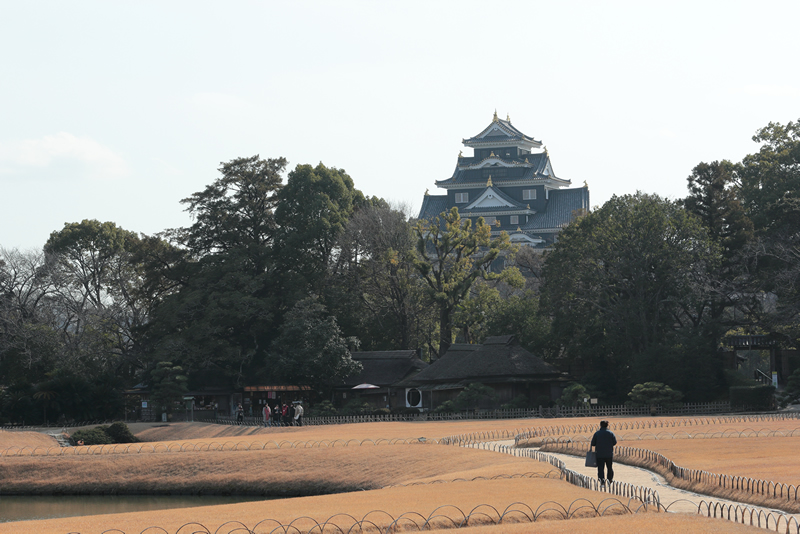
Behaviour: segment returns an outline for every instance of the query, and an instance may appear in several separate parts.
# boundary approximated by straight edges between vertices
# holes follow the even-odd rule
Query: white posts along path
[[[521,457],[527,457],[541,461],[547,462],[561,470],[563,477],[566,481],[581,487],[612,494],[616,496],[640,500],[646,505],[652,505],[669,512],[698,514],[729,519],[748,524],[759,524],[773,530],[792,532],[800,532],[800,514],[789,514],[781,511],[695,493],[670,486],[662,476],[644,469],[614,462],[614,483],[603,488],[599,485],[596,468],[585,467],[583,457],[554,453],[542,453],[536,448],[516,448],[514,439],[484,442],[464,441],[458,445],[469,447],[506,453]]]

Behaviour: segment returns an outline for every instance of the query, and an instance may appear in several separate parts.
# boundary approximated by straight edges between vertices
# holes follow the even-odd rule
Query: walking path
[[[637,486],[645,487],[657,491],[661,505],[667,508],[669,512],[688,513],[698,513],[698,504],[711,502],[737,506],[745,506],[764,513],[781,514],[788,520],[793,517],[795,521],[800,522],[800,514],[791,514],[782,511],[729,500],[701,494],[673,487],[660,475],[642,468],[616,463],[613,464],[615,482],[623,482]],[[585,458],[563,454],[547,452],[547,454],[561,460],[567,469],[596,479],[598,469],[591,467],[585,467]],[[508,447],[514,447],[513,440],[491,442]]]

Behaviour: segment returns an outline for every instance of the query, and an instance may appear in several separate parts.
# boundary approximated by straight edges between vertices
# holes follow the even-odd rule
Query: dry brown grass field
[[[59,447],[58,443],[53,437],[39,432],[19,431],[0,431],[0,451],[10,449],[25,448],[34,449],[38,447],[42,447],[46,448],[53,447]]]
[[[554,469],[549,464],[518,458],[505,454],[429,444],[415,444],[381,447],[357,447],[239,451],[204,451],[200,452],[81,456],[9,457],[0,462],[0,478],[3,482],[3,494],[36,494],[58,493],[67,494],[128,493],[239,494],[285,496],[308,495],[381,488],[385,486],[409,483],[419,479],[448,481],[457,478],[489,477],[499,475],[520,475],[532,472],[546,473]]]
[[[716,473],[775,481],[795,485],[800,484],[800,436],[795,437],[772,437],[695,440],[660,440],[627,442],[623,445],[655,451],[667,457],[679,466]]]
[[[577,433],[571,429],[580,425],[595,428],[600,418],[537,419],[398,422],[364,423],[339,425],[269,428],[240,426],[212,425],[203,423],[143,424],[130,425],[133,431],[141,440],[177,443],[226,439],[228,443],[273,441],[279,442],[353,440],[417,439],[422,436],[429,440],[458,435],[482,432],[503,431],[511,433],[537,428],[557,429],[554,436],[591,436],[592,430]],[[720,418],[688,417],[659,418],[608,418],[613,424],[639,428],[614,429],[622,439],[628,434],[633,442],[651,435],[661,438],[686,438],[687,434],[726,435],[737,432],[754,433],[800,430],[800,420],[717,422]],[[666,426],[652,428],[646,426],[660,423]]]
[[[611,504],[607,495],[577,488],[558,479],[536,478],[492,479],[496,475],[545,474],[553,469],[551,465],[491,452],[425,443],[409,444],[290,448],[250,451],[208,451],[18,457],[3,458],[0,469],[3,491],[61,491],[70,493],[92,487],[92,493],[108,491],[262,493],[297,495],[361,489],[368,490],[231,505],[0,524],[0,533],[99,533],[112,528],[134,534],[156,524],[171,533],[187,522],[203,523],[212,532],[227,521],[239,521],[252,528],[257,522],[270,517],[286,523],[303,515],[323,520],[337,513],[347,513],[359,518],[373,510],[384,510],[396,516],[407,511],[427,515],[441,505],[453,505],[468,513],[473,507],[487,503],[501,510],[518,501],[534,507],[553,500],[566,507],[582,497],[602,508]],[[385,423],[273,429],[197,424],[131,426],[140,438],[153,441],[222,443],[283,442],[415,438],[437,439],[449,435],[563,425],[596,424],[598,419],[527,420]],[[665,514],[537,522],[535,528],[528,524],[469,528],[497,534],[535,531],[540,532],[676,532],[744,532],[752,530],[727,522]],[[744,438],[735,439],[654,441],[659,444],[692,443],[696,445],[730,441],[734,446]],[[23,440],[29,447],[36,438],[14,432],[15,439],[0,448],[19,447]],[[787,428],[793,421],[736,424],[735,426]],[[486,479],[372,489],[399,484],[478,478]],[[691,428],[708,430],[712,425],[687,425]],[[641,446],[639,441],[626,444]],[[732,424],[721,424],[727,430]]]
[[[567,521],[552,521],[538,522],[533,526],[529,524],[516,524],[476,527],[471,527],[458,530],[458,534],[526,534],[534,531],[538,534],[606,534],[610,533],[639,534],[643,533],[662,534],[673,534],[678,532],[712,534],[723,534],[765,533],[763,529],[721,520],[689,515],[671,515],[665,518],[663,514],[637,514],[632,515],[578,519]],[[440,529],[432,532],[445,532]]]
[[[405,512],[415,512],[427,517],[440,506],[455,505],[466,514],[478,506],[488,504],[501,511],[519,501],[535,509],[542,505],[555,509],[559,506],[544,504],[553,501],[567,507],[575,500],[583,498],[579,505],[586,505],[588,501],[611,514],[623,512],[622,507],[614,500],[609,500],[607,495],[577,488],[559,480],[530,478],[526,479],[496,480],[403,487],[320,496],[295,498],[251,503],[123,514],[117,514],[0,524],[0,533],[35,534],[78,532],[85,534],[97,534],[110,529],[118,529],[129,534],[139,533],[149,526],[158,526],[173,534],[185,523],[194,522],[202,524],[212,532],[228,521],[238,521],[252,529],[260,520],[273,519],[285,524],[301,517],[310,517],[321,522],[337,514],[349,514],[360,519],[370,512],[381,510],[390,514],[395,518]],[[618,526],[607,518],[603,528],[612,528],[615,533],[641,532],[639,523],[623,523]],[[388,526],[391,521],[386,515],[376,513],[369,517],[381,526]],[[672,521],[672,514],[660,514],[664,533]],[[439,511],[457,519],[458,513],[453,507]],[[546,514],[546,518],[556,521],[560,514],[554,512]],[[256,532],[269,532],[274,528],[273,524]],[[585,507],[582,514],[594,515],[593,511]],[[565,524],[572,530],[572,519]],[[340,516],[339,521],[346,523],[346,518]],[[536,524],[536,530],[547,521]],[[526,532],[530,532],[532,526],[528,523]]]

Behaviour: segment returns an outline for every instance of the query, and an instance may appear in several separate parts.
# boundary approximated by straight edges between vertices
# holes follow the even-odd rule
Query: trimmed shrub
[[[109,426],[105,425],[99,426],[92,429],[84,429],[73,432],[70,437],[70,441],[72,445],[77,445],[79,441],[83,441],[83,445],[95,445],[125,443],[132,443],[140,441],[130,431],[126,424],[121,422],[116,422]]]
[[[310,407],[307,411],[306,415],[310,417],[322,417],[338,415],[338,411],[337,410],[330,401],[326,400],[315,405]]]
[[[139,439],[134,436],[126,424],[122,422],[116,422],[104,428],[105,432],[110,436],[114,443],[134,443],[139,442]]]
[[[95,445],[112,444],[114,443],[113,438],[106,433],[103,427],[94,427],[96,428],[77,430],[71,434],[70,441],[73,445],[77,445],[81,440],[84,445]]]
[[[729,388],[729,399],[732,407],[738,407],[743,406],[761,410],[769,410],[774,409],[775,403],[774,399],[775,387],[771,385],[761,385],[757,386],[738,386]]]
[[[519,395],[507,403],[501,405],[501,409],[508,410],[521,409],[525,409],[529,408],[529,404],[528,399],[525,395]]]

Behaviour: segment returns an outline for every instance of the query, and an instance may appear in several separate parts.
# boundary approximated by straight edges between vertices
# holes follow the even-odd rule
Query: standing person
[[[263,418],[264,426],[267,427],[271,426],[271,410],[268,404],[269,403],[265,403],[263,410]]]
[[[281,414],[280,407],[277,403],[273,409],[272,414],[273,422],[273,426],[278,427],[280,426],[280,418]]]
[[[609,483],[613,483],[614,474],[612,465],[613,463],[613,448],[617,442],[615,435],[608,429],[609,421],[600,421],[600,428],[593,436],[591,442],[591,447],[595,447],[598,475],[601,486],[605,486],[606,479],[604,470],[607,465],[607,475]]]
[[[301,403],[299,402],[298,402],[295,407],[295,414],[294,418],[295,420],[295,426],[302,426],[302,419],[304,412],[304,410]]]
[[[241,403],[239,403],[237,407],[236,414],[237,420],[237,424],[242,424],[242,423],[244,419],[244,411]]]
[[[287,423],[291,426],[295,426],[295,406],[297,406],[293,403],[289,405],[288,419],[289,423]]]
[[[285,403],[283,403],[281,411],[282,417],[281,416],[281,421],[283,426],[289,426],[289,421],[288,417],[289,411],[288,405]]]

